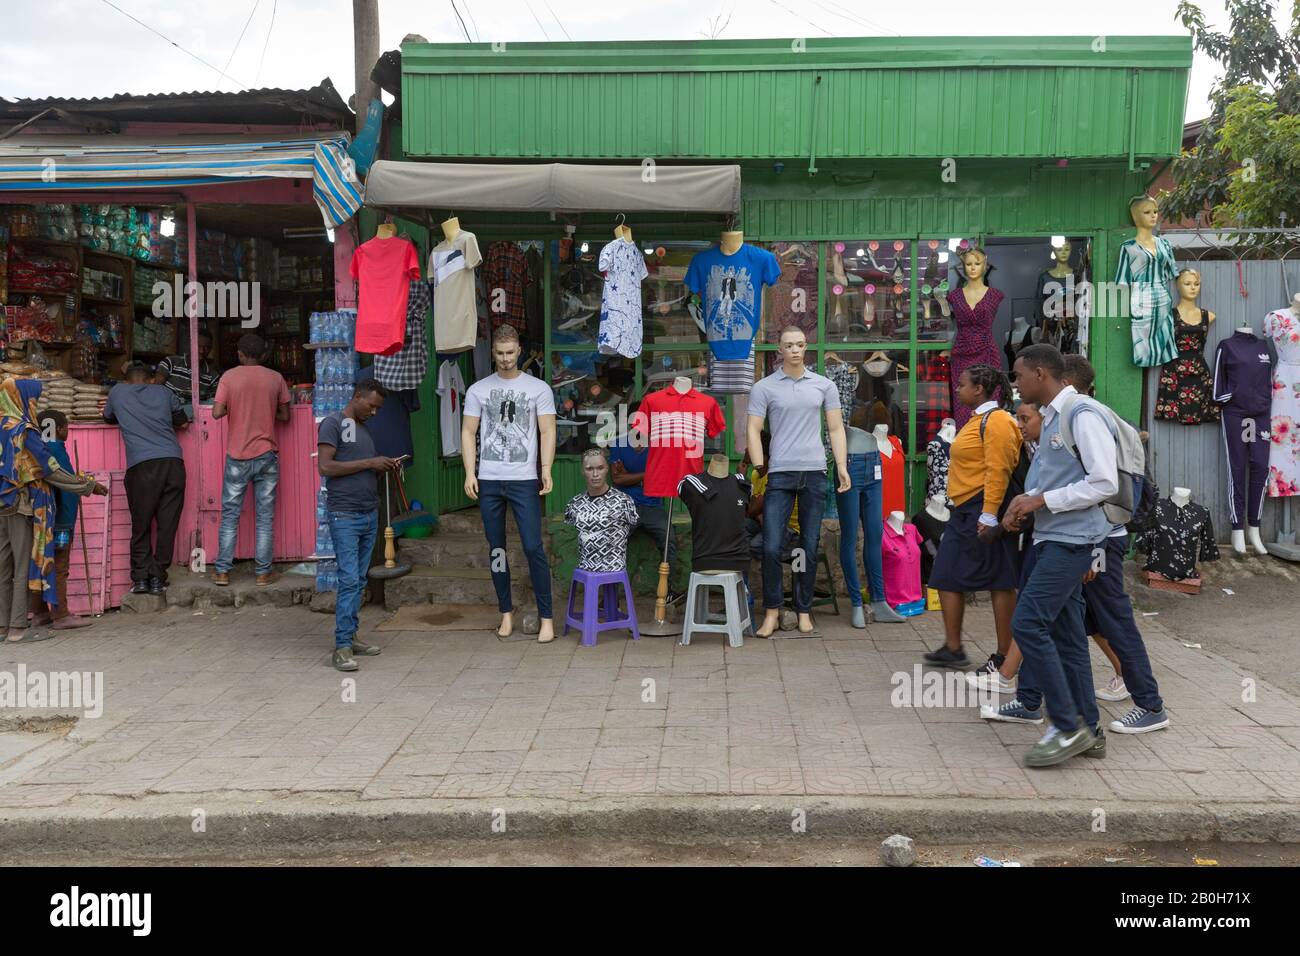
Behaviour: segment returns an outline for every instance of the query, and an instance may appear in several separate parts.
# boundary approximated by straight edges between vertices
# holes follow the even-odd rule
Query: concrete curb
[[[806,834],[815,838],[878,841],[899,831],[924,844],[1077,840],[1081,842],[1300,842],[1300,816],[1292,805],[1278,803],[1218,805],[1060,801],[1044,807],[1027,801],[959,798],[819,797],[604,797],[581,800],[506,798],[459,800],[364,800],[325,795],[208,793],[184,797],[170,795],[131,800],[80,798],[72,806],[6,810],[0,813],[0,855],[37,852],[165,858],[239,855],[244,858],[291,857],[405,843],[422,844],[444,840],[577,837],[695,844],[747,839],[771,840],[797,837],[793,824],[801,811]],[[1097,807],[1105,810],[1105,832],[1092,832]],[[204,832],[194,832],[195,810],[203,809]]]

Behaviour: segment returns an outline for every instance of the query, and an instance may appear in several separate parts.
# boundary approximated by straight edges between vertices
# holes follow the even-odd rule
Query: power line
[[[533,18],[543,33],[544,37],[548,42],[550,39],[549,34],[544,26],[536,14],[528,0],[524,0],[525,4],[529,10],[533,17]]]
[[[858,23],[878,31],[883,34],[900,35],[895,31],[889,30],[881,25],[855,13],[834,0],[826,0],[832,5],[828,7],[819,0],[813,0],[815,4],[832,15]],[[848,11],[843,13],[838,11]]]
[[[456,5],[455,0],[450,0],[450,4],[463,32],[467,42],[473,42],[463,19]]]
[[[107,5],[157,36],[188,56],[227,79],[231,80],[242,89],[247,90],[247,86],[210,63],[183,47],[178,43],[119,7],[110,0],[101,0]]]
[[[269,41],[273,31],[278,4],[278,0],[273,0],[272,16],[260,58],[255,83],[259,82]]]
[[[777,0],[770,0],[773,4],[784,10],[788,13],[820,31],[828,36],[836,36],[834,34],[802,15],[797,13]]]
[[[476,42],[481,41],[481,35],[475,18],[472,11],[472,7],[469,0],[464,0],[466,12],[470,19],[470,24],[473,29],[473,34]]]
[[[572,41],[572,38],[563,24],[556,15],[551,7],[549,0],[543,0],[546,6],[548,11],[568,40]]]
[[[248,27],[260,4],[260,0],[255,0],[253,7],[249,14],[223,69],[223,71],[228,68],[244,37]]]

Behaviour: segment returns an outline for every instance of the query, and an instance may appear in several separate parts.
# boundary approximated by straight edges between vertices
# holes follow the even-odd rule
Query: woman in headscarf
[[[53,636],[27,629],[28,591],[38,592],[50,606],[56,605],[53,531],[55,503],[51,485],[80,495],[105,494],[107,490],[91,478],[81,478],[63,470],[46,448],[36,424],[36,401],[43,388],[38,380],[9,378],[0,384],[0,627],[7,626],[7,642],[35,642]]]

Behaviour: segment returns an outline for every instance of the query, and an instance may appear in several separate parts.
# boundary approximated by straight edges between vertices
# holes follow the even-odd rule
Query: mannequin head
[[[1000,402],[1005,403],[1010,393],[1010,386],[1004,374],[990,365],[976,365],[964,370],[959,378],[956,390],[956,398],[963,406],[974,409],[996,397],[1000,393]]]
[[[1042,418],[1040,407],[1036,402],[1022,401],[1017,409],[1015,417],[1023,438],[1027,442],[1038,442],[1041,434]]]
[[[1053,258],[1057,264],[1068,266],[1073,247],[1067,238],[1060,246],[1053,247]]]
[[[800,366],[804,365],[804,357],[807,347],[807,341],[805,333],[797,326],[788,326],[780,332],[779,345],[779,352],[787,365]]]
[[[960,254],[960,259],[963,276],[967,282],[980,281],[985,279],[989,271],[987,255],[982,247],[974,246],[963,250]]]
[[[518,332],[512,327],[508,325],[500,325],[494,332],[492,338],[492,355],[497,374],[516,371],[521,352],[521,347]]]
[[[1181,300],[1194,302],[1198,299],[1201,285],[1201,275],[1196,269],[1186,268],[1178,272],[1176,279],[1176,284]]]
[[[1129,204],[1129,213],[1134,225],[1139,229],[1154,230],[1158,224],[1158,206],[1155,200],[1147,196],[1134,197]]]
[[[608,464],[604,450],[599,448],[589,448],[582,456],[582,469],[588,494],[594,496],[604,494],[608,489]]]

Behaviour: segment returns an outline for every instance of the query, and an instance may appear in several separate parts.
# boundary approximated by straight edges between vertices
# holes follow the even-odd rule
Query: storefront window
[[[851,342],[908,340],[910,336],[912,243],[904,240],[858,240],[835,240],[827,244],[828,260],[826,279],[826,339],[835,342]]]
[[[702,317],[698,309],[689,302],[690,295],[685,284],[685,276],[691,260],[695,254],[710,247],[712,242],[684,242],[642,243],[648,274],[642,283],[644,307],[644,341],[648,344],[701,344],[706,341]]]
[[[562,244],[560,259],[552,284],[551,339],[553,346],[560,347],[567,345],[595,345],[598,337],[603,281],[598,269],[600,245],[588,242],[588,251],[582,254],[580,244]]]
[[[554,393],[557,419],[557,454],[578,454],[595,443],[601,425],[619,414],[619,408],[631,400],[635,379],[633,362],[618,356],[604,356],[592,351],[576,352],[553,352],[549,379]]]
[[[922,342],[947,342],[952,340],[955,329],[950,316],[951,310],[946,298],[955,281],[956,274],[954,270],[958,260],[947,242],[932,239],[919,242],[916,251],[917,267],[920,277],[918,283],[917,322],[917,339]]]
[[[787,327],[796,326],[803,330],[809,343],[818,342],[818,307],[817,296],[818,256],[819,244],[812,242],[777,242],[758,244],[775,255],[780,265],[780,278],[774,286],[764,289],[763,302],[762,333],[758,340],[774,344],[778,343],[782,331]]]

